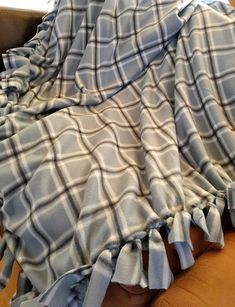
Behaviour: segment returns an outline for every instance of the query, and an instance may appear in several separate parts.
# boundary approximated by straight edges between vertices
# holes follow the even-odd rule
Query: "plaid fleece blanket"
[[[173,279],[161,234],[163,230],[167,233],[169,243],[174,244],[183,270],[194,264],[189,230],[191,222],[197,225],[205,232],[205,239],[222,247],[224,243],[221,222],[221,215],[225,207],[229,207],[233,221],[235,207],[235,11],[228,4],[220,2],[187,0],[60,0],[44,18],[35,36],[22,47],[10,50],[3,57],[6,69],[0,76],[0,217],[3,234],[0,246],[0,253],[5,263],[0,279],[1,288],[5,286],[10,275],[12,264],[15,258],[23,269],[18,282],[18,289],[11,306],[36,307],[42,306],[59,307],[72,306],[99,307],[110,282],[160,289],[168,288]],[[143,269],[142,250],[149,250],[148,272]]]

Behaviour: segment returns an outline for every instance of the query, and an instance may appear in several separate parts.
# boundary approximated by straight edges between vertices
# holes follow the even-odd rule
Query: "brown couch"
[[[158,291],[127,286],[116,284],[111,284],[109,288],[102,306],[105,307],[166,307],[235,307],[235,233],[231,229],[230,217],[226,211],[223,215],[223,226],[225,234],[225,248],[221,251],[215,248],[203,240],[203,234],[201,230],[193,226],[191,229],[191,237],[194,247],[193,254],[196,260],[195,266],[181,273],[178,257],[174,247],[165,242],[171,268],[176,277],[172,286],[166,291]],[[10,48],[20,46],[35,34],[37,24],[41,21],[42,14],[30,11],[24,11],[0,8],[0,18],[1,22],[0,33],[0,51],[1,53]],[[10,299],[14,293],[20,268],[16,262],[13,269],[12,276],[8,285],[0,294],[0,307],[8,307]],[[147,268],[147,254],[143,254],[144,264]],[[0,64],[0,71],[4,69],[3,64],[1,59]]]

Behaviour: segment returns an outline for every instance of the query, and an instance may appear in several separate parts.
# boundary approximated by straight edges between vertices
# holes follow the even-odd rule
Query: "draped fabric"
[[[5,266],[0,276],[0,286],[4,287],[10,274],[12,264],[15,258],[22,267],[18,290],[12,303],[13,307],[24,306],[71,306],[99,307],[110,282],[160,289],[167,289],[173,280],[161,233],[166,232],[169,243],[174,244],[183,270],[194,264],[189,230],[192,223],[204,230],[206,240],[223,247],[221,216],[225,207],[229,208],[234,221],[235,200],[235,11],[230,5],[221,2],[186,0],[60,0],[44,18],[35,36],[22,47],[10,50],[3,57],[6,70],[0,74],[0,198],[1,226],[3,230],[0,253],[5,260]],[[149,250],[148,272],[143,269],[142,250]]]

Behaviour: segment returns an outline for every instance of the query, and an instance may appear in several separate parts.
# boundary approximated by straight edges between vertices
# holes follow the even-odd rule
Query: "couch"
[[[171,268],[175,276],[175,280],[171,287],[165,291],[144,289],[138,286],[127,286],[114,283],[110,285],[102,306],[105,307],[144,307],[148,306],[155,307],[167,307],[172,306],[177,307],[210,307],[235,307],[235,232],[233,232],[228,212],[225,210],[222,217],[223,227],[225,235],[225,247],[221,250],[203,240],[203,234],[201,230],[195,226],[191,225],[191,237],[194,249],[192,254],[196,260],[194,266],[187,270],[182,272],[177,254],[174,248],[165,241],[166,248]],[[0,35],[0,54],[4,53],[8,49],[20,46],[34,35],[37,26],[40,22],[43,14],[39,12],[0,8],[0,16],[1,20]],[[15,263],[13,269],[12,275],[7,287],[0,294],[0,307],[9,307],[9,302],[15,291],[18,277],[21,269],[19,265]],[[143,265],[147,267],[147,254],[143,251]],[[3,62],[0,59],[0,71],[4,70]],[[231,3],[235,6],[235,2]]]

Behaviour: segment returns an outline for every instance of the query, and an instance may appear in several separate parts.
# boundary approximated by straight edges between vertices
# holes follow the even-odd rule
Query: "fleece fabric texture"
[[[189,228],[191,223],[198,225],[205,233],[205,239],[222,247],[224,242],[220,216],[227,205],[233,220],[235,207],[235,24],[235,10],[229,5],[218,1],[174,0],[59,0],[50,14],[45,16],[35,36],[21,48],[9,50],[3,57],[6,69],[0,76],[0,213],[3,232],[0,253],[6,262],[0,277],[0,285],[4,287],[10,274],[12,264],[15,258],[23,269],[19,282],[19,289],[11,306],[99,307],[110,282],[160,289],[167,289],[173,280],[160,230],[164,228],[168,234],[168,241],[177,248],[182,270],[194,264]],[[149,250],[148,273],[143,270],[142,250]]]

